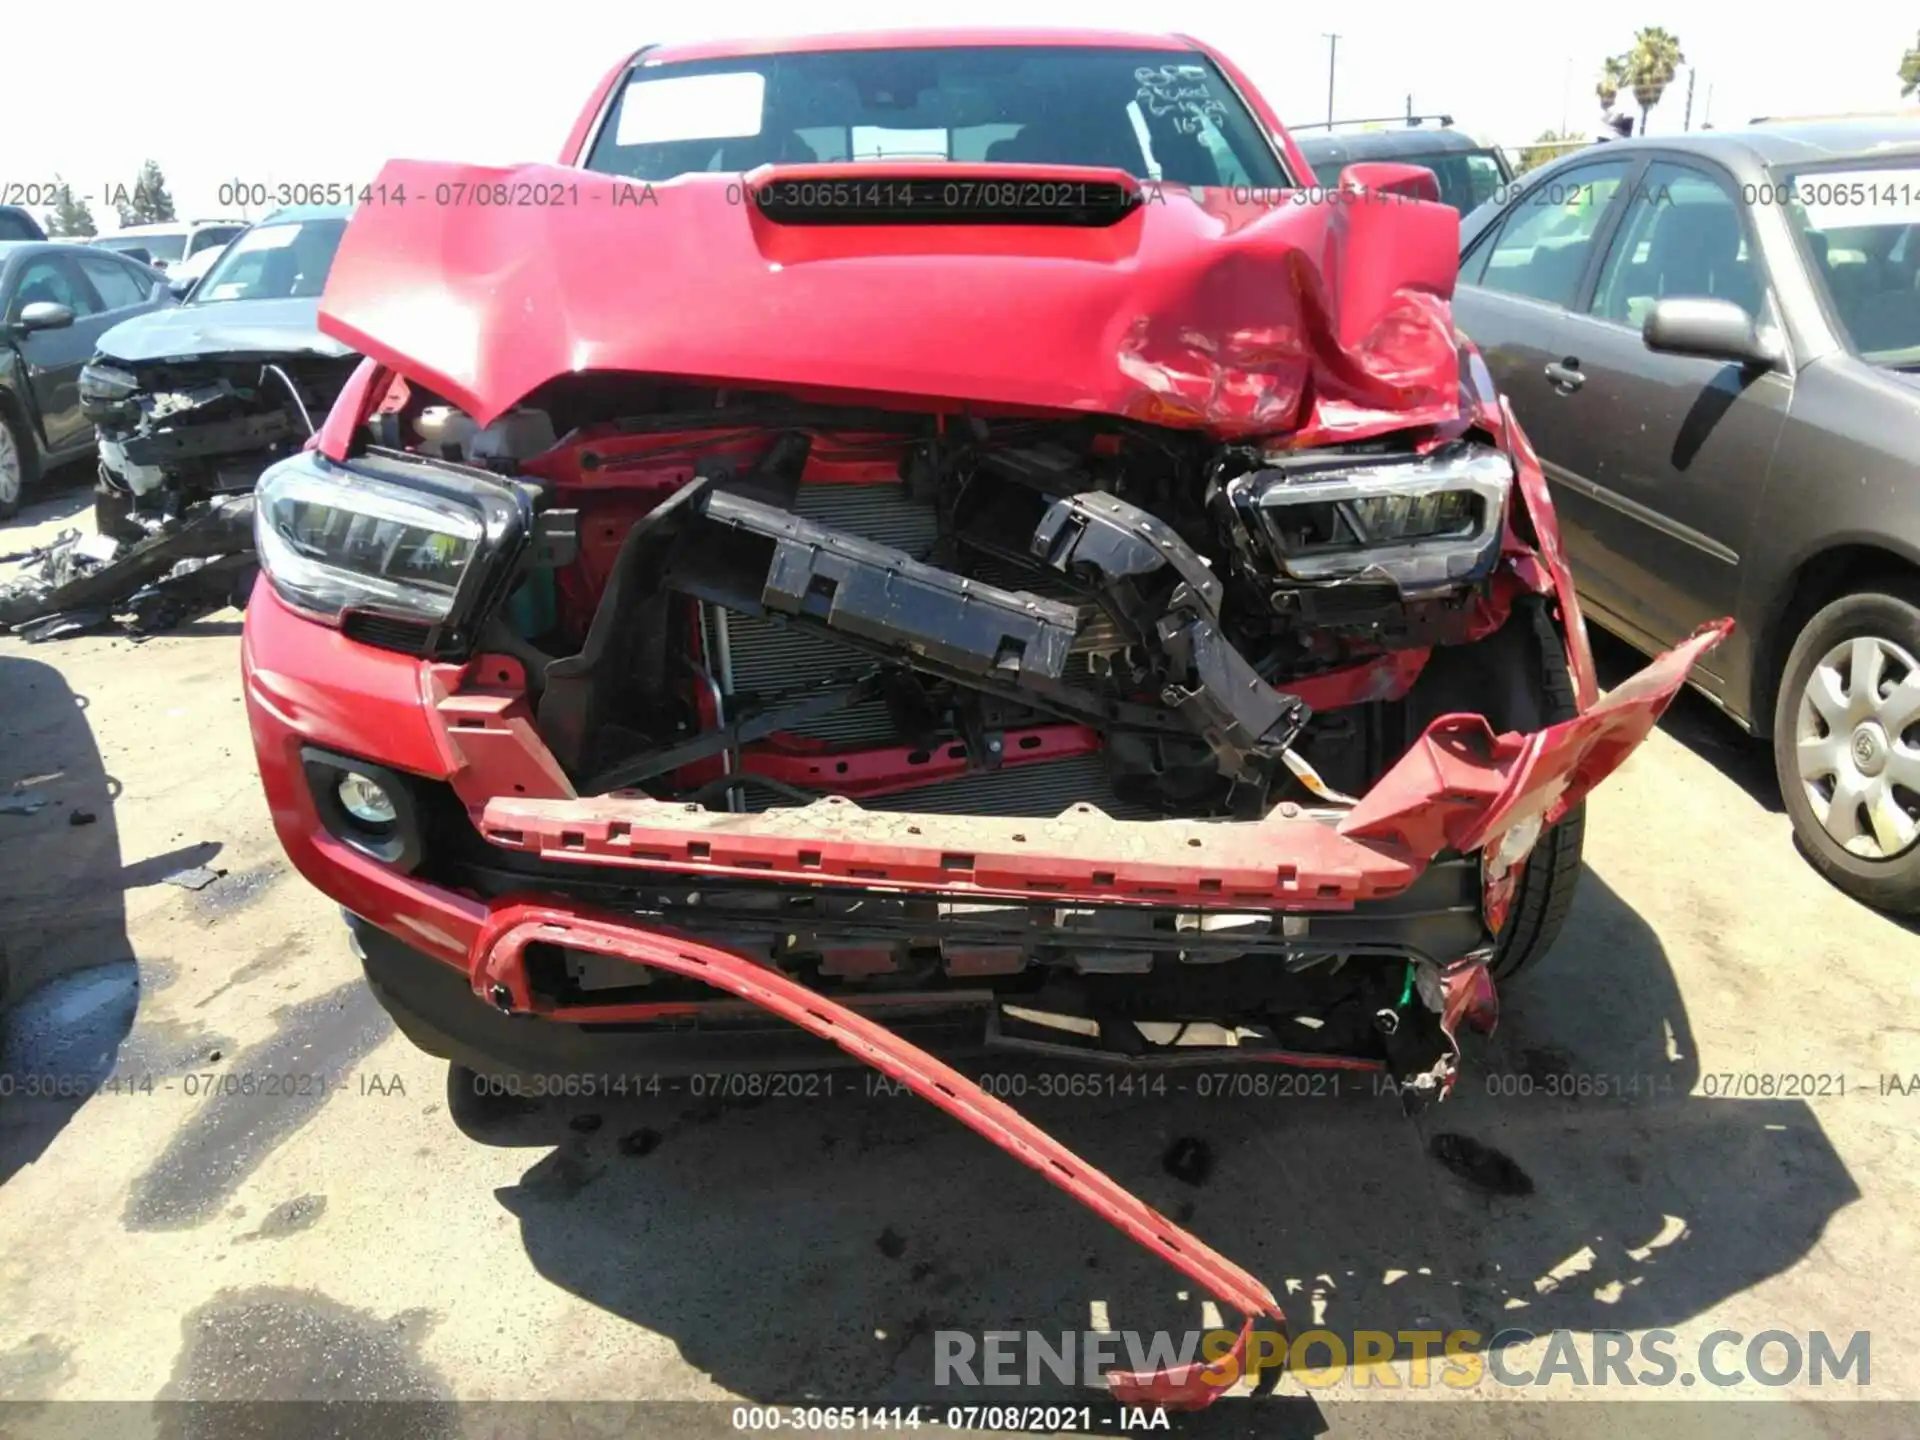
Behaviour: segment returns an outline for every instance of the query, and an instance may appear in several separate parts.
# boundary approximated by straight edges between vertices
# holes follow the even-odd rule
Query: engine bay
[[[519,476],[544,490],[539,557],[475,643],[524,662],[542,737],[583,795],[627,790],[743,811],[845,796],[872,808],[1047,816],[1084,803],[1120,818],[1257,818],[1282,800],[1337,804],[1365,791],[1435,711],[1405,703],[1438,647],[1465,647],[1498,629],[1511,598],[1500,561],[1512,460],[1469,428],[1301,453],[1120,421],[908,414],[811,405],[772,395],[676,390],[638,396],[583,384],[535,397],[484,432],[424,394],[381,420],[385,444]]]

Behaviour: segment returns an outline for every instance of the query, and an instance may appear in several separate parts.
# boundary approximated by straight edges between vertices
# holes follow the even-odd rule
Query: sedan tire
[[[0,520],[11,519],[19,510],[27,487],[37,479],[39,468],[38,452],[32,435],[4,404],[0,404]]]
[[[1920,585],[1903,584],[1847,595],[1821,609],[1802,629],[1789,654],[1776,703],[1773,740],[1778,780],[1798,843],[1813,867],[1842,891],[1878,909],[1900,914],[1920,913]]]

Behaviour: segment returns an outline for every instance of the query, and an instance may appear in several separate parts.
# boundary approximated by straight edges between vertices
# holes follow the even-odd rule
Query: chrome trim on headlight
[[[1317,452],[1278,460],[1268,468],[1237,477],[1226,488],[1234,506],[1285,577],[1308,585],[1371,578],[1389,579],[1408,597],[1456,587],[1483,578],[1497,557],[1515,468],[1505,451],[1461,441],[1423,456],[1383,458]]]
[[[389,451],[371,451],[340,465],[309,449],[277,463],[264,472],[256,490],[255,537],[262,568],[281,599],[307,613],[335,624],[357,615],[403,622],[409,651],[438,658],[464,654],[476,625],[502,596],[533,525],[536,488],[465,467]]]

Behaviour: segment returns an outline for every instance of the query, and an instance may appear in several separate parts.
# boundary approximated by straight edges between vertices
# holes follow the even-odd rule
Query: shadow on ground
[[[1637,1328],[1675,1325],[1793,1265],[1858,1191],[1808,1106],[1691,1097],[1698,1070],[1688,1019],[1658,937],[1590,871],[1558,951],[1509,996],[1498,1036],[1475,1047],[1453,1098],[1415,1122],[1363,1082],[1320,1097],[1203,1099],[1193,1077],[1172,1077],[1165,1095],[1036,1099],[1040,1070],[1010,1064],[995,1071],[1030,1077],[1013,1102],[1093,1163],[1267,1281],[1281,1297],[1295,1331],[1473,1329],[1486,1341],[1505,1328]],[[724,1106],[686,1092],[604,1110],[545,1111],[513,1123],[500,1142],[555,1146],[497,1198],[518,1219],[531,1263],[552,1283],[677,1343],[686,1360],[732,1392],[762,1402],[1084,1402],[1086,1391],[935,1389],[934,1331],[1086,1331],[1097,1301],[1114,1330],[1203,1329],[1202,1293],[1029,1171],[914,1098],[877,1095],[861,1071],[836,1075],[831,1095]],[[1509,1159],[1532,1193],[1497,1194],[1429,1158],[1439,1133],[1461,1134]],[[1280,1405],[1258,1422],[1313,1434],[1315,1407]],[[1177,1141],[1201,1146],[1211,1168],[1164,1163]],[[1207,1425],[1223,1434],[1247,1423],[1242,1407],[1217,1407]]]
[[[120,787],[105,771],[88,719],[86,698],[71,692],[58,669],[34,660],[0,654],[0,796],[35,797],[42,803],[34,813],[0,813],[0,1183],[39,1156],[92,1090],[112,1070],[119,1045],[130,1030],[138,1004],[139,974],[127,937],[123,890],[200,861],[174,855],[123,868],[114,810]]]

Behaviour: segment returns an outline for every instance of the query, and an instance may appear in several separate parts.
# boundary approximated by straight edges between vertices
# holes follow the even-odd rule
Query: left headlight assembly
[[[103,404],[115,404],[131,398],[141,387],[137,376],[104,360],[96,358],[83,367],[79,379],[79,394],[82,401]]]
[[[254,524],[259,561],[275,591],[288,605],[335,624],[363,642],[428,656],[455,656],[467,649],[473,629],[503,593],[532,527],[534,491],[496,476],[391,452],[374,452],[337,465],[312,451],[303,451],[267,469],[256,490]]]
[[[130,404],[141,390],[141,383],[138,376],[97,357],[82,368],[78,383],[78,391],[82,412],[86,419],[95,424],[129,420],[137,413]]]
[[[1257,535],[1285,578],[1304,584],[1341,582],[1372,577],[1391,580],[1409,599],[1482,579],[1497,559],[1514,472],[1510,456],[1490,446],[1457,442],[1423,456],[1367,457],[1308,451],[1229,482],[1228,495],[1250,532]]]

